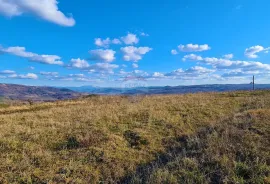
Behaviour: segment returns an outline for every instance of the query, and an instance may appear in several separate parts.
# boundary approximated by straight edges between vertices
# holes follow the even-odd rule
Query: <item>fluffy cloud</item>
[[[36,74],[32,73],[22,74],[18,74],[14,71],[10,70],[2,70],[4,71],[0,71],[0,78],[18,79],[38,79],[38,76]]]
[[[200,77],[205,76],[211,73],[215,72],[215,70],[210,69],[198,66],[195,66],[185,70],[181,69],[173,70],[175,71],[165,74],[165,76],[178,77],[176,78],[187,79],[193,79],[197,77]]]
[[[114,73],[113,70],[119,67],[118,65],[107,63],[98,63],[91,65],[89,68],[90,71],[91,69],[91,72],[102,73]]]
[[[38,79],[38,76],[36,74],[32,73],[29,73],[25,75],[19,75],[20,78],[29,79]]]
[[[259,70],[263,72],[268,71],[270,71],[270,65],[268,64],[264,64],[260,62],[254,61],[246,61],[232,60],[220,58],[210,57],[202,58],[201,56],[193,55],[188,55],[184,56],[183,60],[198,61],[204,64],[211,65],[213,68],[221,70],[231,70],[240,69],[246,72],[248,71],[252,71]]]
[[[185,69],[178,69],[171,72],[165,73],[155,72],[152,74],[146,77],[147,79],[154,80],[161,80],[165,79],[174,80],[194,80],[207,79],[211,78],[212,75],[217,75],[213,73],[216,71],[214,70],[199,66],[195,66],[190,68],[183,70]]]
[[[200,61],[204,59],[200,56],[193,54],[188,54],[190,55],[185,55],[182,60],[184,61],[189,60],[191,60]]]
[[[206,44],[201,45],[195,44],[188,44],[186,45],[179,45],[178,48],[180,51],[185,52],[199,52],[208,50],[212,49]]]
[[[19,16],[25,13],[33,14],[34,15],[39,17],[40,18],[53,23],[63,26],[73,26],[75,25],[75,21],[72,17],[68,17],[64,15],[65,14],[58,9],[58,4],[57,0],[0,0],[0,13],[8,17]]]
[[[258,53],[264,51],[267,53],[270,49],[270,47],[266,48],[263,47],[259,45],[255,46],[253,46],[249,48],[246,49],[244,55],[245,53],[245,56],[249,58],[254,58],[252,59],[257,58],[258,58],[257,52]]]
[[[173,55],[177,55],[179,53],[174,49],[172,50],[171,51],[172,56]]]
[[[111,40],[111,43],[114,44],[122,44],[120,40],[115,38],[116,39]]]
[[[99,49],[95,50],[92,50],[88,52],[91,54],[91,60],[95,60],[109,62],[113,62],[111,61],[115,60],[115,54],[116,52],[110,49],[102,50],[104,49]]]
[[[18,47],[14,47],[2,48],[0,46],[0,52],[17,56],[28,59],[30,61],[42,63],[47,64],[63,65],[63,62],[61,61],[61,57],[60,57],[56,55],[40,55],[35,53],[29,52],[26,51],[25,47],[20,47],[16,46]]]
[[[51,76],[46,79],[53,80],[71,81],[86,82],[97,82],[101,80],[99,79],[97,79],[92,77],[86,76],[83,74],[68,74],[70,75],[60,76]]]
[[[115,38],[116,39],[111,40],[110,38],[107,38],[103,40],[100,38],[96,38],[95,41],[95,45],[99,47],[105,47],[105,48],[109,47],[110,44],[121,44],[121,41],[120,40]]]
[[[125,69],[121,69],[119,72],[120,75],[125,75],[129,73],[123,70]]]
[[[113,44],[118,45],[123,43],[121,41],[121,40],[125,43],[126,45],[130,45],[137,44],[139,41],[139,37],[138,39],[137,35],[130,33],[129,33],[125,36],[121,37],[121,39],[120,41],[120,39],[114,38],[115,39],[110,39],[109,37],[105,39],[99,38],[95,38],[95,40],[94,44],[99,47],[102,47],[107,48],[111,45],[109,44]],[[145,33],[141,33],[141,36],[149,36]]]
[[[71,68],[76,68],[81,69],[88,68],[90,66],[88,62],[85,60],[79,58],[77,59],[71,59],[70,64],[67,66]]]
[[[101,47],[108,47],[111,42],[110,38],[105,38],[107,39],[103,40],[100,38],[96,38],[95,41],[95,45]]]
[[[137,35],[130,33],[129,32],[126,36],[122,37],[121,38],[122,41],[127,45],[137,44],[139,41],[139,37],[138,39]]]
[[[154,72],[152,76],[154,78],[163,78],[164,76],[165,75],[159,72]]]
[[[149,47],[140,47],[128,46],[126,47],[122,47],[121,50],[124,55],[123,58],[126,61],[136,61],[134,62],[141,60],[143,55],[144,55],[153,49]]]
[[[190,68],[186,70],[185,69],[185,73],[191,74],[195,74],[193,73],[198,74],[206,74],[215,72],[215,70],[206,68],[199,66],[195,66]]]
[[[87,71],[92,73],[96,72],[97,73],[113,73],[113,70],[119,67],[118,65],[107,63],[99,63],[91,64],[91,65],[86,61],[79,58],[77,59],[71,59],[70,63],[66,66],[69,68],[82,69],[80,70]]]
[[[226,59],[231,59],[235,56],[232,54],[227,54],[222,56]]]

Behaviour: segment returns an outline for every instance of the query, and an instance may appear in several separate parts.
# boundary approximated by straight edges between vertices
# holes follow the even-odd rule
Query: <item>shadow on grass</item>
[[[158,154],[156,160],[150,163],[139,166],[135,173],[131,173],[122,179],[119,183],[266,183],[269,181],[270,167],[269,147],[268,139],[270,135],[256,133],[259,131],[253,131],[256,127],[252,118],[246,114],[237,118],[233,117],[225,120],[215,127],[208,127],[200,129],[195,135],[168,139],[164,139],[163,143],[167,149],[165,154]],[[242,126],[243,123],[247,126]],[[262,147],[267,148],[262,150]]]

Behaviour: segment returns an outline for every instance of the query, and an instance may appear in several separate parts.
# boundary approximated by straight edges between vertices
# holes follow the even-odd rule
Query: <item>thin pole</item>
[[[253,74],[253,90],[255,90],[255,76]]]

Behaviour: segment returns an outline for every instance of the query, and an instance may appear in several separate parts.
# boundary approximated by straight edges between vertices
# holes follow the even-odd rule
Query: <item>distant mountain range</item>
[[[69,89],[60,88],[46,87],[28,86],[12,84],[0,84],[0,97],[3,98],[13,100],[20,100],[45,101],[52,101],[59,100],[76,98],[82,95],[78,92],[73,91]]]
[[[152,87],[130,88],[103,88],[90,86],[74,87],[69,87],[67,88],[78,92],[96,94],[116,95],[121,94],[127,95],[140,94],[181,94],[188,93],[209,92],[222,92],[227,91],[248,90],[252,90],[252,84],[215,84],[211,85],[202,85],[180,86],[174,86]],[[258,84],[254,86],[257,88],[255,89],[270,89],[270,84]]]
[[[147,94],[183,94],[187,93],[210,92],[223,92],[227,91],[248,90],[252,90],[252,84],[228,84],[222,85],[218,84],[210,85],[203,85],[181,86],[175,86],[153,87],[129,88],[105,88],[89,86],[60,88],[58,87],[48,87],[28,86],[12,84],[0,84],[0,98],[3,98],[13,100],[22,100],[43,101],[51,101],[76,98],[82,95],[87,94],[110,95],[124,95]],[[255,89],[270,89],[270,84],[257,84]]]

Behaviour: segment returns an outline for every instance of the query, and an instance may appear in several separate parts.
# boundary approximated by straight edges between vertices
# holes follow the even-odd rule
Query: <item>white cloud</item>
[[[119,74],[121,77],[126,76],[124,77],[129,77],[133,78],[134,76],[134,78],[141,77],[150,77],[150,75],[146,72],[142,70],[134,69],[136,70],[130,71],[128,72],[123,69],[122,68],[119,72]],[[120,80],[119,78],[118,80]]]
[[[16,72],[11,70],[2,70],[4,71],[0,71],[0,74],[16,74]]]
[[[38,79],[38,76],[36,74],[32,73],[30,73],[23,75],[13,74],[8,76],[8,78],[24,79]]]
[[[0,0],[0,13],[6,16],[10,17],[19,16],[23,14],[28,14],[28,13],[39,17],[40,18],[53,23],[63,26],[73,26],[75,25],[75,21],[72,16],[67,17],[64,13],[59,10],[57,0]]]
[[[14,47],[2,48],[0,46],[0,52],[8,54],[17,56],[28,59],[30,61],[42,63],[47,64],[63,65],[63,62],[61,61],[61,57],[60,57],[56,55],[40,55],[35,53],[29,52],[26,51],[25,47],[20,47],[16,46],[18,47]]]
[[[98,79],[94,79],[87,77],[76,77],[78,78],[74,78],[74,81],[85,82],[97,82],[100,80]]]
[[[166,74],[166,76],[170,76],[186,78],[187,77],[191,78],[201,76],[207,75],[216,71],[214,70],[203,67],[197,66],[195,66],[185,70],[181,69],[173,70],[175,71]]]
[[[25,75],[19,75],[19,77],[27,79],[38,79],[38,76],[35,74],[33,73],[29,73]]]
[[[113,70],[119,67],[118,65],[107,63],[95,63],[97,64],[89,65],[91,66],[87,69],[90,70],[92,71],[90,72],[103,73],[112,73],[110,74],[114,73]]]
[[[182,60],[184,61],[189,60],[193,60],[200,61],[204,59],[200,56],[193,54],[188,54],[190,55],[185,55]]]
[[[55,80],[70,81],[86,82],[97,82],[101,80],[99,79],[97,79],[92,77],[86,76],[83,74],[68,74],[70,75],[60,76],[51,76],[50,78],[46,78],[50,80]]]
[[[150,77],[149,75],[148,79],[157,79],[162,80],[160,79],[179,80],[197,80],[206,79],[210,79],[212,75],[214,75],[215,70],[199,66],[195,66],[190,68],[183,70],[185,69],[178,69],[171,72],[166,73],[154,72]]]
[[[139,38],[137,38],[137,35],[130,33],[129,32],[126,36],[122,37],[121,38],[122,41],[127,45],[137,44],[139,42]]]
[[[235,77],[242,77],[246,76],[247,77],[253,75],[257,75],[262,74],[262,72],[257,70],[251,71],[246,71],[239,69],[235,69],[237,70],[232,70],[223,74],[222,77],[226,78]]]
[[[114,56],[116,52],[110,49],[102,50],[104,49],[99,49],[95,50],[92,50],[88,52],[91,54],[91,59],[94,60],[109,62],[113,62],[111,61],[115,60],[115,56]]]
[[[58,74],[58,72],[40,72],[41,75],[48,76],[57,76]]]
[[[78,58],[79,59],[71,59],[70,64],[69,63],[68,67],[81,69],[88,68],[90,66],[88,62],[82,59]]]
[[[119,72],[120,75],[125,75],[129,73],[123,70],[125,69],[121,69]]]
[[[132,66],[134,68],[138,68],[140,66],[136,63],[133,63]]]
[[[115,38],[116,39],[114,39],[110,42],[113,44],[117,44],[115,45],[119,44],[122,44],[120,40]]]
[[[179,45],[178,48],[180,51],[185,52],[199,52],[209,50],[212,48],[210,47],[206,44],[201,45],[195,44],[188,44],[186,45]]]
[[[111,45],[109,44],[121,44],[121,41],[120,40],[115,38],[116,39],[111,40],[110,38],[107,38],[103,40],[100,38],[95,38],[95,45],[99,47],[102,47],[107,48]]]
[[[154,72],[152,76],[154,78],[163,78],[164,76],[165,75],[159,72]]]
[[[136,61],[134,62],[141,60],[143,55],[144,55],[153,49],[149,47],[140,47],[128,46],[126,47],[122,47],[121,50],[123,53],[124,54],[123,59],[126,61]]]
[[[110,43],[111,43],[110,38],[105,38],[107,39],[103,40],[100,38],[96,38],[95,41],[95,45],[101,47],[108,47]]]
[[[192,67],[186,70],[185,72],[188,73],[198,73],[202,74],[215,72],[215,70],[206,68],[204,67],[199,66],[196,66]]]
[[[146,72],[141,70],[135,70],[130,73],[133,74],[134,76],[134,74],[138,75],[142,77],[146,77],[150,75]]]
[[[245,56],[249,58],[254,58],[252,59],[257,58],[258,58],[257,52],[258,53],[264,51],[265,51],[266,54],[270,48],[270,47],[266,48],[262,47],[264,46],[257,45],[256,46],[252,46],[252,47],[246,49],[244,55],[245,53]]]
[[[90,72],[91,73],[113,73],[113,70],[119,67],[118,65],[107,63],[99,63],[91,64],[91,65],[86,61],[79,58],[77,59],[71,59],[70,63],[66,66],[69,68],[81,69],[81,70]]]
[[[221,70],[226,70],[233,69],[231,70],[237,69],[241,69],[245,71],[252,71],[256,70],[265,71],[270,71],[270,65],[268,64],[264,64],[260,62],[254,61],[246,61],[232,60],[220,58],[210,57],[202,58],[201,56],[195,55],[189,56],[191,55],[187,55],[185,56],[184,56],[183,60],[186,60],[187,58],[191,61],[198,61],[204,64],[211,65],[213,68]]]
[[[171,51],[172,56],[173,55],[177,55],[179,53],[174,49],[172,50]]]
[[[227,54],[222,56],[226,59],[231,59],[235,56],[232,54]]]

